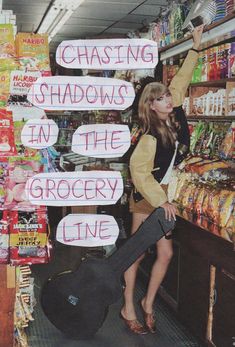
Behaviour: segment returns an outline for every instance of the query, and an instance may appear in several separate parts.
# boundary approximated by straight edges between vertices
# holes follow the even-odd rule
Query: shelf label
[[[80,126],[73,135],[72,142],[72,151],[79,154],[91,157],[104,158],[111,158],[120,157],[124,155],[130,146],[130,133],[129,129],[127,125],[113,124],[92,124]]]
[[[119,70],[126,69],[124,70],[137,69],[152,69],[158,64],[158,50],[157,43],[151,40],[145,39],[95,39],[93,40],[70,40],[62,41],[57,48],[56,53],[56,62],[60,65],[67,68],[110,70]]]
[[[92,77],[88,76],[84,77],[68,76],[54,76],[50,77],[42,77],[37,80],[30,89],[27,98],[33,105],[46,110],[123,110],[132,105],[135,97],[135,92],[132,83],[117,79],[100,77]]]
[[[40,120],[34,119],[30,120],[28,120],[26,124],[24,126],[21,133],[21,139],[22,143],[24,146],[36,149],[42,149],[51,146],[57,142],[58,135],[59,131],[59,129],[56,123],[51,119],[42,119]]]
[[[63,244],[75,246],[92,247],[110,245],[114,244],[116,242],[119,232],[118,225],[113,216],[108,215],[88,214],[69,214],[60,221],[57,227],[56,240]]]
[[[43,173],[37,174],[27,180],[25,188],[26,197],[33,205],[58,206],[77,206],[100,205],[104,205],[115,204],[122,195],[123,193],[123,180],[120,172],[116,171],[80,171],[75,172],[63,172]]]

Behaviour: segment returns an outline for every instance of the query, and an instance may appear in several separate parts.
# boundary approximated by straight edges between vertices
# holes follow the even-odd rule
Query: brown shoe
[[[148,313],[144,310],[141,300],[140,303],[139,301],[140,305],[140,306],[142,310],[145,322],[146,327],[152,334],[156,333],[156,325],[155,314],[153,313]]]
[[[144,335],[148,333],[148,332],[145,328],[137,319],[131,320],[129,320],[125,318],[124,317],[120,311],[120,317],[125,323],[129,330],[136,334]]]

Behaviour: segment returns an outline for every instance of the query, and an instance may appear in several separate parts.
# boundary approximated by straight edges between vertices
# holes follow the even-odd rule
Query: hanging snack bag
[[[16,38],[16,48],[17,58],[19,59],[20,69],[31,71],[41,71],[43,76],[49,76],[51,75],[49,55],[48,35],[46,34],[17,33]]]
[[[10,72],[7,70],[3,71],[0,71],[0,108],[3,107],[4,107],[8,104],[7,103],[10,93]]]
[[[11,211],[10,214],[10,263],[14,265],[48,263],[48,253],[47,246],[48,242],[47,215],[45,207],[44,209],[36,209],[30,212],[22,211]]]
[[[0,210],[0,264],[7,264],[9,260],[9,241],[8,222],[8,211],[4,210]]]
[[[15,49],[14,38],[13,25],[11,24],[0,24],[0,70],[12,70],[16,68],[17,66],[15,58]]]
[[[0,109],[0,156],[11,156],[16,154],[16,149],[14,139],[14,134],[13,121],[12,114],[11,112],[4,109]]]
[[[31,177],[38,173],[43,172],[43,166],[39,160],[38,162],[38,158],[11,157],[9,159],[9,175],[6,180],[6,196],[4,204],[4,207],[9,209],[32,209],[33,205],[27,200],[25,192],[25,185],[27,180]]]

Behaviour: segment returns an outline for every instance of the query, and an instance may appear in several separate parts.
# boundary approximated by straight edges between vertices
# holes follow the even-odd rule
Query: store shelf
[[[201,46],[203,50],[204,49],[218,43],[218,42],[222,42],[235,36],[235,30],[234,32],[235,24],[235,12],[227,16],[221,20],[206,27],[203,33]],[[192,39],[192,35],[190,35],[185,38],[178,40],[171,44],[165,47],[159,48],[159,51],[161,56],[161,60],[165,60],[179,54],[187,51],[191,48],[193,43]]]
[[[231,19],[233,19],[235,17],[235,13],[233,11],[233,13],[214,23],[206,27],[207,28],[203,31],[206,32],[214,28],[219,26],[224,23],[225,23]],[[187,41],[192,38],[192,35],[188,35],[190,36],[185,37],[174,42],[164,47],[159,48],[159,52],[163,52],[180,44],[186,41]]]
[[[230,122],[235,121],[235,116],[209,116],[203,115],[199,116],[193,115],[189,115],[188,117],[187,115],[187,120],[192,121],[197,121],[201,120],[206,121],[223,122],[228,121]]]
[[[226,86],[226,83],[229,82],[235,82],[235,78],[227,78],[225,79],[215,80],[200,82],[196,83],[192,83],[191,82],[190,87],[203,87],[220,86]]]

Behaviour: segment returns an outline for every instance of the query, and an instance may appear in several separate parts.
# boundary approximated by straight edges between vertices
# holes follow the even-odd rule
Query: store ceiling
[[[53,39],[50,44],[51,51],[54,51],[60,42],[66,39],[78,39],[102,36],[105,37],[114,36],[118,36],[122,37],[129,32],[140,28],[156,19],[161,7],[167,7],[167,1],[159,0],[85,0],[78,8]],[[51,2],[50,0],[2,0],[2,8],[5,10],[13,10],[17,20],[17,28],[19,32],[36,32],[37,29]]]

